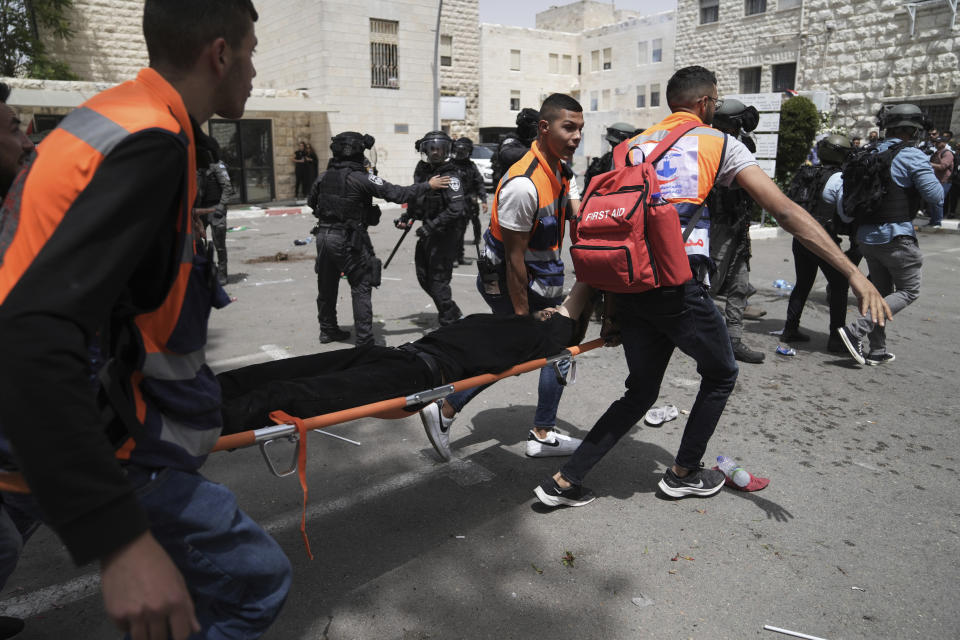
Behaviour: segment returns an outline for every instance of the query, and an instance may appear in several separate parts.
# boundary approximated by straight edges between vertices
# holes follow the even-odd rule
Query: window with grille
[[[452,66],[453,42],[452,36],[446,35],[441,35],[439,44],[440,66]]]
[[[548,59],[548,72],[554,74],[559,73],[559,54],[550,53]]]
[[[610,70],[612,67],[612,48],[604,48],[603,51],[603,70]]]
[[[939,131],[950,130],[953,113],[954,102],[953,99],[943,100],[938,100],[911,100],[911,103],[917,105],[924,112],[935,128]],[[951,146],[955,143],[951,141]]]
[[[700,0],[700,24],[706,24],[718,22],[719,18],[719,0]]]
[[[399,22],[370,18],[371,87],[397,89],[399,88],[398,68],[398,34]]]
[[[759,93],[761,81],[761,67],[751,67],[749,68],[741,68],[739,71],[739,93]]]
[[[645,41],[638,43],[638,64],[642,65],[648,63],[648,43]]]
[[[740,93],[760,93],[760,67],[748,67],[745,69],[740,69]]]
[[[521,62],[521,50],[510,50],[510,70],[520,71]]]
[[[745,15],[749,16],[752,15],[761,14],[766,12],[766,0],[745,0]]]
[[[777,92],[795,89],[796,63],[788,63],[786,64],[773,65],[772,70],[772,91]]]
[[[563,55],[562,58],[561,72],[568,75],[572,73],[572,55]]]
[[[656,107],[660,106],[660,87],[659,83],[655,84],[650,84],[650,107]]]
[[[511,90],[510,95],[510,111],[519,111],[520,109],[521,92],[518,90]]]
[[[652,42],[652,54],[651,58],[653,63],[657,63],[662,62],[662,39],[654,39]]]
[[[638,85],[636,88],[636,108],[646,108],[646,85]]]

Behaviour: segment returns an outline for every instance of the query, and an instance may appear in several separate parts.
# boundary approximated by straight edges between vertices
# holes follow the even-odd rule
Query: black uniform
[[[197,140],[198,151],[197,182],[198,187],[197,208],[215,208],[214,213],[199,216],[205,230],[209,225],[217,256],[219,284],[225,285],[227,281],[227,253],[226,242],[227,220],[227,204],[235,195],[226,165],[219,158],[219,146],[213,138],[206,136]]]
[[[495,190],[496,189],[502,177],[509,169],[514,164],[518,161],[529,151],[532,141],[528,141],[520,136],[520,134],[515,130],[507,134],[505,138],[500,142],[496,151],[491,159],[492,179]]]
[[[457,261],[465,264],[464,247],[465,232],[468,224],[472,224],[474,241],[475,246],[479,246],[482,231],[481,229],[480,214],[477,197],[486,205],[487,197],[481,173],[474,162],[468,158],[464,160],[453,160],[452,162],[457,168],[463,192],[465,205],[465,215],[461,218],[459,226],[458,254]]]
[[[454,263],[457,258],[460,222],[464,215],[464,191],[457,165],[448,162],[435,166],[421,160],[415,169],[414,182],[424,184],[433,176],[450,176],[452,181],[447,189],[426,192],[409,210],[408,216],[422,221],[421,227],[417,229],[418,240],[415,252],[416,273],[420,285],[432,299],[438,311],[440,325],[444,326],[457,320],[463,315],[453,300],[450,285]]]
[[[373,345],[371,288],[380,284],[380,261],[375,256],[366,227],[379,223],[380,209],[372,205],[372,198],[376,197],[399,204],[410,202],[430,191],[427,183],[402,187],[391,184],[365,170],[359,161],[334,160],[318,178],[312,188],[307,202],[319,221],[315,229],[318,255],[315,268],[318,278],[317,308],[322,340],[324,336],[335,336],[342,333],[338,326],[336,312],[337,292],[341,273],[345,274],[351,287],[357,346]]]
[[[589,165],[584,175],[584,184],[582,193],[586,194],[590,182],[593,177],[612,170],[613,166],[613,152],[612,149],[601,156],[594,158]]]

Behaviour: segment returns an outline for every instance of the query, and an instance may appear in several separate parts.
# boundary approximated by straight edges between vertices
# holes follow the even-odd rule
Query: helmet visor
[[[426,161],[432,164],[437,164],[443,162],[449,157],[451,149],[450,142],[442,139],[424,140],[420,146],[420,150]]]

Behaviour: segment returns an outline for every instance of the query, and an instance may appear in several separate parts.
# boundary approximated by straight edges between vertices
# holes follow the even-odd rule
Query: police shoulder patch
[[[453,191],[459,191],[461,188],[461,183],[459,178],[455,176],[451,176],[450,179],[449,188]]]
[[[381,187],[384,183],[383,179],[378,176],[374,174],[370,173],[368,176],[369,181]]]

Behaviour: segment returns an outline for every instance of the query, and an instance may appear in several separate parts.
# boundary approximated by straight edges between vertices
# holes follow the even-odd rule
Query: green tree
[[[72,35],[66,12],[72,7],[72,0],[0,0],[0,75],[14,77],[28,77],[67,80],[77,79],[67,64],[50,57],[41,35],[62,40],[69,39]]]
[[[784,102],[781,109],[779,134],[776,165],[776,178],[779,185],[788,184],[791,176],[805,160],[812,146],[815,135],[820,125],[820,118],[813,101],[801,96],[796,96]]]

